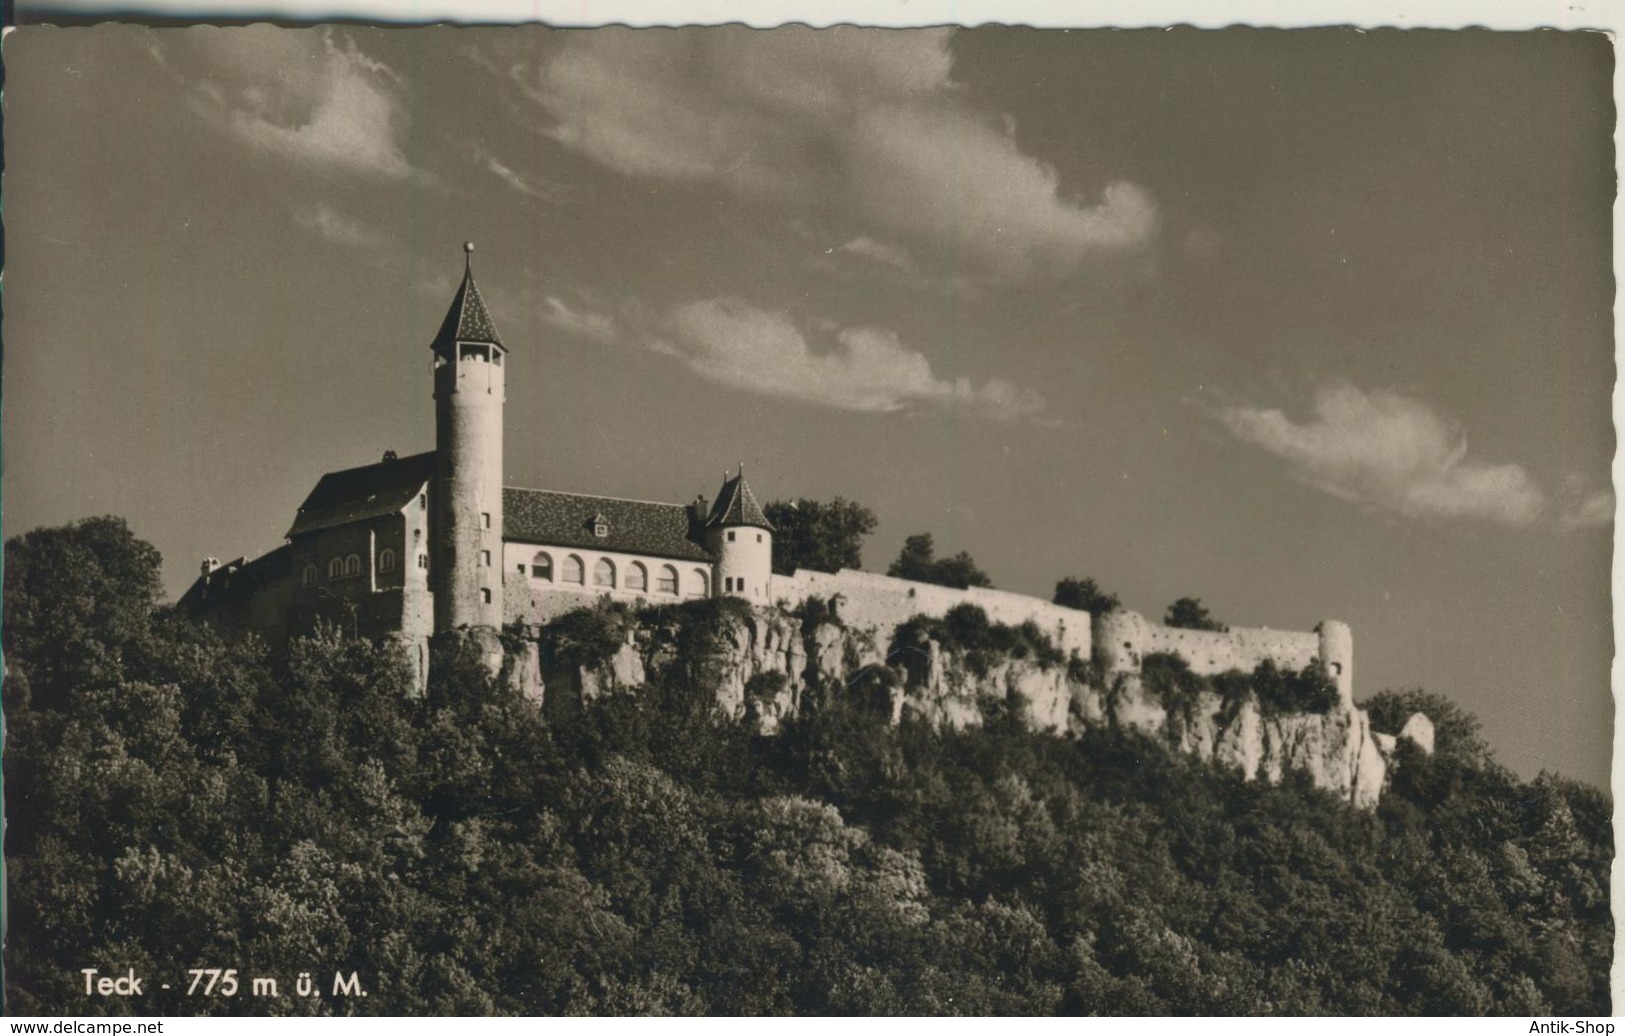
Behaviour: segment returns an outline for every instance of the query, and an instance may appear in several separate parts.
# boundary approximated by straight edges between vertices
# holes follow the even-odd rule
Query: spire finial
[[[476,247],[472,241],[465,241],[463,245],[463,249],[465,253],[465,270],[469,269],[471,265],[471,256]]]

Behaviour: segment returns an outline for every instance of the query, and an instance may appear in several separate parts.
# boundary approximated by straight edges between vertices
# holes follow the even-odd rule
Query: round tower
[[[433,550],[430,579],[434,592],[435,631],[502,625],[501,550],[502,546],[503,426],[506,352],[471,274],[472,244],[465,244],[465,275],[433,344],[436,449],[430,533]]]
[[[757,603],[769,603],[772,572],[772,545],[773,527],[764,514],[745,480],[742,463],[738,474],[730,478],[724,472],[724,482],[715,504],[705,522],[704,545],[716,560],[713,582],[713,595],[739,597]]]
[[[1092,615],[1092,640],[1094,657],[1100,666],[1103,677],[1107,679],[1121,673],[1139,673],[1147,624],[1142,614],[1126,609],[1119,608]]]
[[[1319,635],[1319,657],[1327,672],[1336,682],[1341,702],[1345,708],[1353,707],[1353,644],[1351,628],[1345,623],[1334,620],[1325,620],[1316,628]]]

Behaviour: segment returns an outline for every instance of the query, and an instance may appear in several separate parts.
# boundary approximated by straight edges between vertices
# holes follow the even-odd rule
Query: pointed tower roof
[[[456,342],[470,342],[491,344],[505,349],[472,275],[471,264],[472,243],[465,243],[465,275],[431,347],[436,353],[449,356]]]
[[[710,514],[705,523],[707,527],[741,525],[759,527],[774,532],[774,526],[769,522],[744,478],[743,467],[741,463],[739,473],[730,479],[726,476]]]

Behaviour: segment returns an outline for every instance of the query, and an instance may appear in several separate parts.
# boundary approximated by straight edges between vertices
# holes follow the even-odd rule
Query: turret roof
[[[449,355],[456,342],[489,343],[505,349],[471,272],[471,263],[465,263],[465,275],[445,318],[432,344],[432,349],[438,354]]]
[[[738,474],[732,478],[726,478],[706,523],[707,527],[714,526],[747,525],[773,531],[774,527],[766,517],[745,480],[742,465]]]

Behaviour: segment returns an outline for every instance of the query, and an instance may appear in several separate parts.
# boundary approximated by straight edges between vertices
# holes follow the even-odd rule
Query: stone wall
[[[1137,612],[1122,610],[1095,616],[1020,594],[982,588],[959,590],[853,570],[830,573],[802,570],[790,576],[773,576],[772,593],[775,602],[793,608],[812,596],[832,600],[843,624],[874,631],[878,643],[889,643],[896,627],[917,615],[940,617],[958,604],[977,604],[993,621],[1015,626],[1030,620],[1051,636],[1063,651],[1100,659],[1106,673],[1138,673],[1144,656],[1169,652],[1183,658],[1195,673],[1211,675],[1234,669],[1249,672],[1266,659],[1292,669],[1301,669],[1318,658],[1325,661],[1346,702],[1352,703],[1352,638],[1345,624],[1328,621],[1310,632],[1237,627],[1221,632],[1173,628],[1153,623]]]
[[[1233,628],[1223,632],[1174,628],[1152,623],[1135,611],[1121,610],[1095,617],[1097,653],[1107,673],[1138,671],[1145,656],[1168,652],[1182,657],[1196,673],[1212,675],[1235,669],[1249,672],[1265,659],[1299,670],[1320,656],[1320,638],[1317,632],[1300,632],[1255,628]]]
[[[641,606],[673,603],[711,595],[712,568],[709,563],[668,559],[615,552],[509,542],[504,544],[502,558],[504,624],[518,620],[531,624],[545,623],[571,610],[591,606],[606,598]],[[563,560],[571,555],[582,559],[584,584],[569,584],[561,582]],[[679,592],[675,595],[656,591],[659,570],[669,564],[677,571]],[[550,582],[531,576],[531,564],[538,552],[546,553],[552,560],[553,578]],[[599,559],[608,559],[614,566],[615,586],[594,586],[594,569]],[[625,586],[631,565],[640,563],[647,571],[646,589],[636,591]]]
[[[896,627],[917,615],[940,617],[957,605],[969,603],[981,607],[992,621],[1014,626],[1030,620],[1052,637],[1063,652],[1077,652],[1080,657],[1089,659],[1091,650],[1090,614],[1023,595],[984,588],[961,590],[854,570],[831,573],[801,570],[790,576],[773,576],[772,596],[775,601],[794,608],[811,596],[833,600],[843,624],[876,631],[877,639],[888,643]]]

